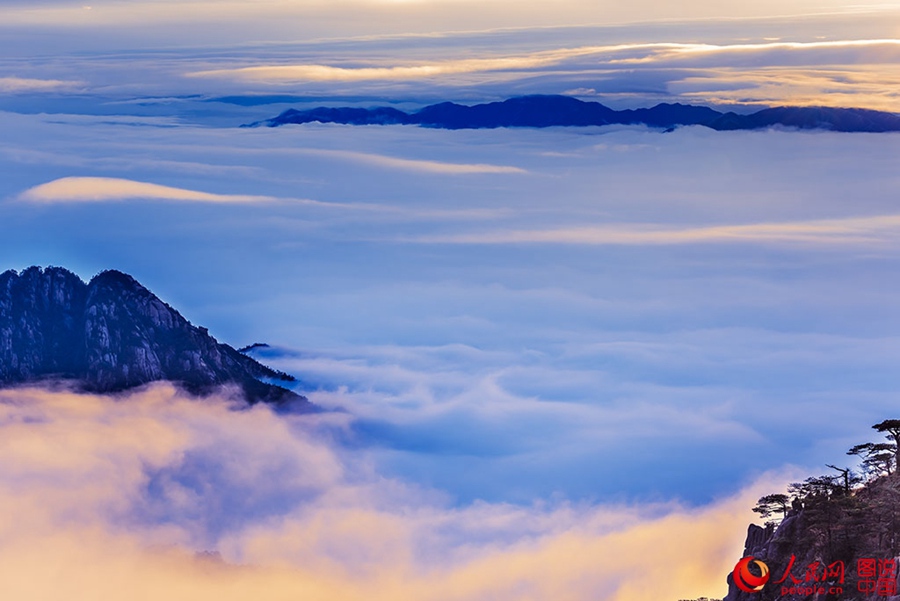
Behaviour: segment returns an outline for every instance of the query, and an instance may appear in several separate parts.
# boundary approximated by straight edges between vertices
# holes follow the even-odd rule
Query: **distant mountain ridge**
[[[888,112],[854,108],[808,107],[779,107],[765,109],[746,115],[729,112],[725,113],[703,106],[663,103],[650,108],[615,110],[597,102],[586,102],[573,97],[556,95],[532,95],[512,98],[502,101],[469,106],[448,102],[431,105],[411,113],[388,107],[361,108],[321,107],[304,110],[290,109],[271,119],[250,124],[243,127],[276,126],[314,122],[359,125],[414,125],[445,129],[470,129],[512,127],[526,127],[628,125],[643,125],[668,129],[688,125],[700,125],[717,130],[749,130],[780,126],[804,129],[821,129],[842,132],[869,132],[878,133],[900,131],[900,115]]]
[[[79,390],[104,393],[118,392],[156,381],[171,380],[193,394],[206,394],[223,385],[238,385],[249,403],[266,402],[303,408],[312,407],[304,397],[261,379],[293,381],[293,377],[271,369],[227,345],[219,343],[204,328],[194,326],[179,313],[127,274],[113,270],[102,272],[86,283],[70,271],[59,267],[31,267],[19,273],[12,270],[0,274],[0,386],[51,380],[73,380]]]

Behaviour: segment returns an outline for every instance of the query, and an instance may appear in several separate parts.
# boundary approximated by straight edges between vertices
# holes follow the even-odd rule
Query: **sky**
[[[276,415],[263,406],[241,411],[226,391],[200,403],[163,383],[119,400],[34,388],[0,392],[0,506],[17,520],[0,525],[0,573],[19,599],[106,598],[125,586],[140,587],[134,599],[240,599],[261,590],[271,599],[538,599],[634,601],[722,596],[759,496],[847,461],[846,448],[875,438],[870,426],[895,414],[900,353],[897,135],[776,130],[724,132],[689,126],[668,133],[631,126],[447,131],[409,126],[302,125],[277,128],[240,128],[291,107],[388,105],[410,110],[444,99],[469,104],[529,93],[564,94],[622,109],[676,101],[744,112],[782,104],[862,107],[896,112],[900,81],[900,6],[889,2],[627,3],[471,3],[460,0],[309,2],[0,2],[0,270],[59,264],[87,279],[105,268],[124,270],[221,341],[237,347],[264,341],[255,358],[298,377],[297,390],[326,410],[313,416]]]

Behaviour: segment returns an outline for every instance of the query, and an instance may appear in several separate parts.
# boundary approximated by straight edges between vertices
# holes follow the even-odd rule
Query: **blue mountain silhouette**
[[[662,103],[649,108],[615,110],[597,102],[588,102],[567,96],[551,95],[532,95],[470,106],[447,102],[427,106],[418,111],[409,113],[391,107],[360,108],[338,107],[321,107],[305,110],[290,109],[271,119],[247,125],[274,127],[289,124],[300,124],[314,122],[359,125],[414,125],[445,129],[468,129],[512,127],[591,126],[619,124],[639,124],[666,129],[687,125],[701,125],[717,130],[751,130],[779,126],[803,129],[820,129],[844,132],[885,132],[900,131],[900,114],[855,108],[805,107],[782,107],[768,108],[749,114],[725,113],[703,106]]]

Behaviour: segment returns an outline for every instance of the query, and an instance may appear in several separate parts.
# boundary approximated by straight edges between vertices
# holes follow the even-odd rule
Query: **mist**
[[[525,506],[481,502],[459,507],[450,505],[440,492],[376,473],[362,452],[347,453],[319,429],[335,416],[293,418],[275,415],[265,406],[246,407],[227,393],[194,400],[168,385],[157,385],[115,398],[33,388],[0,391],[0,506],[9,517],[0,530],[0,570],[7,593],[25,599],[94,599],[125,595],[134,599],[240,599],[264,591],[268,599],[482,599],[655,599],[661,590],[681,597],[723,588],[732,549],[739,543],[749,500],[781,476],[772,475],[745,490],[697,511],[674,504],[597,506],[556,500]]]

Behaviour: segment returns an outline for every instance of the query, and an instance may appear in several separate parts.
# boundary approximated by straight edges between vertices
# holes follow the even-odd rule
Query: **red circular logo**
[[[759,592],[768,581],[770,576],[768,567],[764,562],[757,560],[751,555],[740,560],[736,565],[732,573],[734,582],[737,587],[743,591],[749,593]],[[759,568],[760,572],[759,576],[752,574],[749,569],[750,563],[754,563]]]

